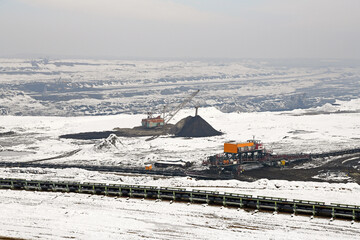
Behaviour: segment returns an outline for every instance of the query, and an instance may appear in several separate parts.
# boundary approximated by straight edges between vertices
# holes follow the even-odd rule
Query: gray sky
[[[66,56],[73,57],[156,58],[160,57],[177,58],[355,58],[360,59],[360,0],[355,0],[0,0],[0,56]]]

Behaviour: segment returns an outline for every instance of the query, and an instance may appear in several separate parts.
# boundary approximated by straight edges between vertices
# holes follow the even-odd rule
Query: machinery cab
[[[153,128],[160,127],[164,126],[164,120],[160,115],[156,117],[153,117],[152,113],[150,111],[147,118],[142,119],[142,127],[147,128]]]
[[[247,142],[251,142],[255,144],[254,145],[255,150],[263,150],[264,148],[264,147],[261,141],[259,140],[247,140]]]

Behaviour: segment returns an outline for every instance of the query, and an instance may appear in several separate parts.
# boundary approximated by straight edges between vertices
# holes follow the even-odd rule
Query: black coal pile
[[[177,130],[175,134],[175,136],[182,137],[206,137],[213,136],[222,135],[222,133],[216,130],[207,122],[201,117],[198,115],[194,117],[190,116],[179,121],[175,126]]]

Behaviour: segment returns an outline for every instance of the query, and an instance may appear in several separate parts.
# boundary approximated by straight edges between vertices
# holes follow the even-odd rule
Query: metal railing
[[[233,207],[247,208],[297,214],[309,214],[313,216],[321,216],[354,220],[360,220],[360,206],[337,203],[332,203],[328,205],[323,202],[263,196],[255,196],[244,194],[226,192],[222,193],[214,191],[200,190],[189,190],[182,188],[149,186],[139,185],[112,184],[100,183],[78,182],[56,181],[29,180],[23,179],[0,178],[0,189],[6,189],[36,191],[63,192],[70,192],[86,194],[95,194],[111,196],[130,197],[136,197],[152,199],[160,199],[177,201],[182,202],[203,203]]]

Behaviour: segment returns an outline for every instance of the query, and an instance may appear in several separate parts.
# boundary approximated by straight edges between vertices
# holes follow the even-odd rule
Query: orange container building
[[[254,141],[250,141],[246,142],[238,143],[230,142],[224,143],[224,153],[233,153],[235,154],[241,152],[254,150],[255,149],[255,145]]]

